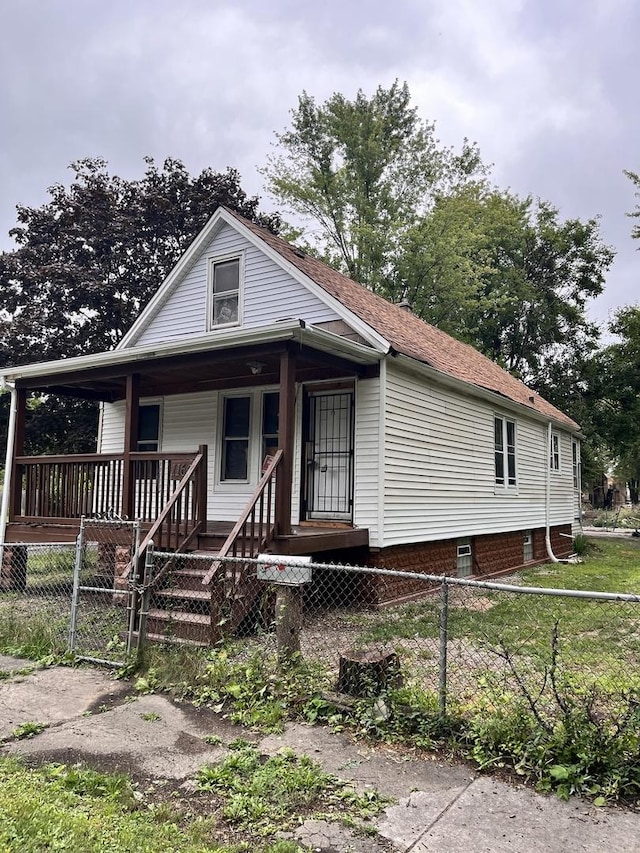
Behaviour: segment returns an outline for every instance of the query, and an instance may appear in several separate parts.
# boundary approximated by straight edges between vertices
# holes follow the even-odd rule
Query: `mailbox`
[[[311,556],[299,556],[295,557],[270,554],[260,554],[257,559],[257,579],[288,585],[298,585],[312,582]]]

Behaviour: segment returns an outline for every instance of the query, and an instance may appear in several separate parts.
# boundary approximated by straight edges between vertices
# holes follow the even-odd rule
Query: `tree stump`
[[[399,659],[394,651],[379,649],[371,650],[352,650],[341,653],[339,661],[339,673],[336,688],[338,692],[358,697],[376,696],[393,687],[398,687],[402,685],[402,678]]]
[[[300,586],[292,586],[277,584],[276,589],[275,618],[278,660],[279,664],[286,664],[300,655],[300,636],[302,625],[302,590]]]

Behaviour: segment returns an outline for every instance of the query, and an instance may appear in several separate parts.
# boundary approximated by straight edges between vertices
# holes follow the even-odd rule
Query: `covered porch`
[[[310,466],[308,447],[295,430],[300,428],[295,419],[297,389],[330,383],[337,389],[352,389],[357,379],[377,374],[380,354],[364,344],[323,329],[306,326],[301,320],[290,320],[257,330],[243,330],[179,342],[172,342],[8,370],[5,378],[14,385],[8,463],[5,542],[69,541],[76,537],[81,516],[136,518],[142,521],[143,534],[160,548],[219,551],[233,533],[236,551],[247,556],[267,546],[277,554],[312,554],[368,545],[368,530],[355,527],[348,512],[319,513],[315,519],[302,512],[292,525],[292,504],[297,498],[303,507],[307,498],[294,494],[294,470],[305,472]],[[217,487],[222,462],[220,441],[172,450],[148,449],[140,446],[141,399],[219,391],[264,388],[276,389],[277,432],[273,435],[258,478],[235,522],[208,516],[207,499]],[[34,391],[124,405],[123,446],[122,452],[51,456],[24,455],[27,399]],[[295,488],[310,489],[299,477]],[[353,469],[343,476],[353,479]]]

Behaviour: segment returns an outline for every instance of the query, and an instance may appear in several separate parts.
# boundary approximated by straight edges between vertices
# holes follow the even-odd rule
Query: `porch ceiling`
[[[139,396],[164,396],[210,390],[279,384],[280,355],[287,348],[296,355],[296,382],[372,375],[378,372],[378,363],[364,364],[314,348],[300,342],[279,342],[273,343],[185,353],[159,357],[150,356],[131,362],[85,367],[43,375],[31,375],[15,378],[16,387],[68,396],[111,402],[126,398],[126,376],[133,374],[139,375]]]

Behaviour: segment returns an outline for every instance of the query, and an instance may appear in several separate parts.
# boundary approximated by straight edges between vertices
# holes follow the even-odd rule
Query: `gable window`
[[[495,478],[496,485],[511,486],[516,486],[516,435],[515,422],[502,417],[496,416],[494,422]]]
[[[550,467],[552,471],[559,472],[560,470],[560,439],[557,433],[551,433],[550,460]]]
[[[228,481],[233,480],[244,481],[248,479],[248,464],[251,410],[251,396],[231,396],[224,398],[223,432],[221,462],[221,481]]]
[[[210,261],[209,273],[211,301],[210,310],[210,322],[212,328],[222,326],[238,324],[240,320],[241,308],[241,261],[240,257],[230,258]]]
[[[138,452],[157,452],[159,448],[160,404],[148,404],[139,406],[137,443],[136,448]]]

